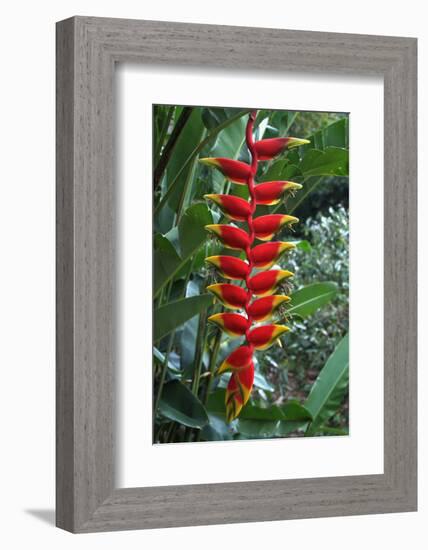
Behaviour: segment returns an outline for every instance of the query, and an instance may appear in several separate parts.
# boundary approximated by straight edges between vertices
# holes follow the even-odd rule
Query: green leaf
[[[189,207],[183,215],[178,227],[174,227],[165,236],[159,235],[155,235],[154,268],[154,293],[156,297],[164,285],[165,285],[179,273],[181,269],[186,263],[198,250],[203,245],[207,238],[207,233],[204,226],[213,223],[213,219],[210,211],[205,203],[195,203]]]
[[[293,399],[294,400],[288,400],[285,404],[280,406],[282,412],[286,420],[298,421],[307,420],[312,420],[312,415],[308,409],[298,401]]]
[[[339,120],[316,132],[308,138],[311,142],[311,143],[302,147],[303,152],[311,148],[321,149],[322,150],[328,147],[348,148],[348,117],[344,117]]]
[[[240,109],[236,108],[207,107],[202,109],[202,119],[206,128],[209,130],[213,130],[218,126],[222,124],[232,117],[237,115],[240,111]]]
[[[267,408],[263,408],[251,405],[244,406],[237,423],[237,430],[242,434],[252,438],[265,437],[286,437],[291,433],[300,430],[306,429],[307,425],[312,419],[311,413],[301,404],[296,400],[291,400],[280,406],[273,405]]]
[[[207,232],[205,229],[205,225],[212,223],[212,217],[206,204],[201,202],[191,205],[184,214],[178,226],[178,230],[181,258],[186,259],[194,254],[205,241],[207,238]]]
[[[165,356],[157,347],[153,347],[153,355],[156,360],[162,365],[165,363]],[[181,373],[180,369],[175,366],[174,365],[171,361],[168,361],[167,366],[167,368],[176,374],[181,374]]]
[[[154,289],[155,295],[170,278],[172,273],[176,272],[178,270],[181,263],[181,259],[171,241],[163,235],[157,234],[154,239]]]
[[[153,340],[156,341],[168,334],[185,322],[209,307],[213,302],[213,296],[208,294],[202,294],[202,295],[185,298],[170,302],[158,308],[154,313],[154,327]]]
[[[209,424],[204,426],[201,432],[201,438],[207,441],[232,440],[232,433],[230,427],[226,424],[224,420],[218,416],[213,414],[208,414]]]
[[[264,408],[258,406],[247,404],[242,410],[240,414],[240,418],[248,420],[275,420],[304,421],[312,420],[312,416],[308,409],[297,400],[290,400],[282,405],[274,405]],[[225,389],[219,389],[209,395],[207,405],[207,409],[211,412],[220,416],[225,416]]]
[[[296,400],[291,400],[280,406],[275,405],[265,408],[260,407],[248,404],[241,411],[239,418],[244,420],[272,420],[305,421],[312,420],[312,415],[307,409]]]
[[[254,386],[259,388],[263,390],[271,392],[275,390],[275,388],[271,383],[267,381],[263,374],[259,372],[255,372],[254,379]]]
[[[322,435],[337,436],[344,436],[349,435],[349,430],[346,428],[335,427],[325,426],[323,425],[318,428],[318,432],[322,433]]]
[[[307,317],[315,313],[318,309],[331,301],[336,295],[338,291],[338,287],[336,283],[332,282],[323,282],[321,283],[314,283],[306,286],[292,293],[291,298],[290,306],[287,310],[288,314],[298,315],[303,318]]]
[[[204,406],[196,396],[183,384],[177,380],[173,380],[164,385],[159,405],[159,412],[167,418],[189,427],[196,428],[201,428],[208,423],[208,416]]]
[[[305,407],[311,412],[313,419],[307,430],[306,435],[313,435],[321,425],[336,413],[343,400],[348,390],[349,374],[349,337],[347,334],[339,343],[326,363],[312,387],[308,397],[305,402]]]
[[[329,147],[323,151],[316,149],[310,149],[304,156],[300,163],[299,168],[305,177],[312,176],[331,176],[335,175],[340,176],[347,176],[349,159],[348,151],[345,149],[334,147]]]
[[[225,416],[225,389],[219,389],[209,394],[206,406],[208,411],[219,416]]]
[[[285,421],[281,420],[273,421],[260,421],[248,420],[239,418],[236,427],[240,434],[248,438],[264,438],[285,437],[296,431],[301,431],[305,429],[308,423],[309,422],[295,421]]]
[[[186,192],[186,182],[192,171],[192,162],[187,164],[185,169],[181,171],[178,177],[178,173],[195,148],[202,140],[205,129],[202,121],[200,109],[193,109],[193,110],[180,135],[175,145],[173,153],[170,158],[166,170],[166,187],[169,188],[177,176],[177,182],[175,184],[174,191],[169,195],[168,203],[172,210],[176,211],[179,204],[182,199],[181,195]]]
[[[309,241],[305,240],[298,240],[294,241],[289,239],[287,239],[287,242],[290,242],[296,246],[296,248],[300,249],[306,252],[310,252],[312,249],[312,247]]]
[[[196,158],[199,153],[203,150],[205,146],[213,141],[221,131],[228,127],[231,124],[249,112],[249,110],[243,110],[238,113],[213,129],[209,133],[204,139],[197,144],[186,159],[182,159],[182,163],[181,166],[177,166],[177,171],[174,176],[171,172],[171,177],[168,183],[168,189],[160,201],[156,206],[154,210],[154,216],[157,216],[159,212],[169,201],[172,196],[176,196],[175,193],[179,193],[181,179],[184,174],[188,174],[189,166]]]
[[[303,176],[298,166],[292,163],[287,159],[281,159],[274,162],[263,175],[259,178],[259,182],[275,181],[280,180],[289,180],[293,178],[299,177]]]

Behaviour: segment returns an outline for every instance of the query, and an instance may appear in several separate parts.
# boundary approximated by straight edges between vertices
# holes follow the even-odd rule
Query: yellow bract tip
[[[220,224],[207,224],[209,225],[205,225],[204,228],[206,230],[214,233],[218,235],[219,231]]]
[[[310,140],[298,138],[291,137],[288,142],[287,145],[288,148],[291,148],[300,146],[311,143],[310,142]]]
[[[228,361],[224,361],[217,370],[216,373],[217,376],[220,375],[229,370],[231,370],[231,365],[226,362]]]
[[[289,327],[288,327],[284,325],[275,325],[274,336],[274,338],[276,338],[280,336],[282,334],[289,331],[290,330]]]
[[[299,190],[303,188],[303,185],[295,182],[287,181],[287,186],[286,184],[285,189],[290,189],[288,190],[294,189]]]
[[[217,267],[219,267],[220,263],[220,259],[219,261],[220,256],[211,256],[205,258],[205,262],[211,263]]]
[[[293,224],[299,222],[299,218],[289,215],[283,215],[282,222],[282,224]]]
[[[280,245],[280,251],[282,252],[288,249],[292,249],[297,247],[296,246],[294,243],[288,242],[281,242]]]
[[[279,270],[280,273],[279,276],[282,280],[282,278],[290,277],[294,276],[294,273],[290,271],[286,270]]]
[[[216,324],[221,323],[221,318],[222,314],[220,313],[216,314],[215,314],[208,317],[207,321],[212,322]],[[220,321],[219,319],[220,317]]]
[[[288,296],[284,295],[278,295],[274,296],[274,304],[277,305],[278,305],[284,302],[288,302],[292,299]]]
[[[200,158],[199,161],[201,163],[211,167],[218,167],[219,165],[217,159],[213,158]]]

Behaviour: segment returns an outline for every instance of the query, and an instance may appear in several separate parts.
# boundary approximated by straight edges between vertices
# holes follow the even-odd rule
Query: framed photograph
[[[409,511],[417,507],[416,357],[416,39],[129,20],[75,17],[57,23],[57,525],[73,533]]]

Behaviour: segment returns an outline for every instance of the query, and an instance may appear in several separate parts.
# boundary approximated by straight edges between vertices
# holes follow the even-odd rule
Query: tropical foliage
[[[254,174],[257,183],[252,198],[245,174],[241,183],[224,166],[214,170],[200,159],[228,159],[252,166],[252,157],[246,139],[249,110],[168,106],[154,106],[154,280],[153,376],[154,384],[154,442],[165,442],[253,438],[347,433],[348,351],[347,322],[347,217],[348,134],[346,115],[259,110],[251,133],[256,143],[280,143],[275,139],[297,135],[309,140],[275,152],[261,150]],[[294,285],[286,295],[273,294],[279,302],[275,304],[254,306],[253,322],[266,321],[272,312],[281,324],[272,321],[271,327],[281,327],[285,318],[290,331],[275,329],[276,335],[252,332],[259,349],[268,347],[276,336],[282,344],[251,355],[253,391],[245,394],[248,402],[227,407],[235,381],[229,363],[250,333],[244,317],[225,308],[223,290],[239,289],[247,296],[246,285],[250,280],[246,268],[252,262],[264,277],[270,272],[295,272]],[[248,257],[247,243],[240,243],[250,214],[259,225],[264,221],[297,219],[302,211],[313,213],[315,197],[318,213],[304,223],[293,225],[297,231],[290,237],[289,223],[278,224],[265,234],[276,234],[277,243],[257,244]],[[272,183],[290,181],[303,188],[294,195]],[[239,304],[239,290],[228,296]],[[227,364],[218,374],[218,366]],[[285,200],[275,200],[284,193]],[[335,329],[329,330],[329,319]],[[329,336],[323,341],[323,330]],[[225,274],[233,280],[223,280]]]

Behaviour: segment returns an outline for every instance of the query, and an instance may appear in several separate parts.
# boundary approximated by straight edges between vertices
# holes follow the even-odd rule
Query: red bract
[[[294,276],[292,272],[285,270],[271,270],[259,273],[250,278],[247,284],[252,293],[258,296],[270,295],[274,293],[277,287],[281,281],[289,277]]]
[[[259,218],[254,219],[253,224],[256,237],[260,240],[270,240],[284,225],[288,224],[290,225],[294,223],[298,222],[298,218],[289,215],[277,214],[268,215],[257,217]]]
[[[228,248],[239,250],[245,250],[249,246],[250,242],[249,235],[243,230],[239,228],[229,225],[221,224],[211,224],[205,226],[205,229],[210,232],[217,236],[222,242]]]
[[[238,258],[231,256],[215,256],[207,257],[205,261],[215,266],[221,275],[226,278],[236,280],[244,280],[249,273],[250,269],[248,264],[242,260]]]
[[[240,346],[231,353],[223,362],[219,368],[217,372],[219,374],[231,370],[233,371],[242,369],[249,366],[252,360],[253,350],[251,346]]]
[[[281,325],[265,325],[263,326],[257,327],[250,331],[248,335],[248,341],[253,344],[255,348],[260,350],[264,350],[270,347],[276,340],[280,335],[289,330],[288,327]]]
[[[286,303],[290,301],[289,297],[285,295],[271,295],[261,298],[257,299],[250,304],[248,310],[249,314],[253,320],[258,321],[264,321],[272,317],[276,310],[281,304]]]
[[[300,146],[311,142],[308,140],[291,137],[286,137],[284,138],[274,138],[266,139],[259,141],[255,143],[255,149],[257,153],[259,160],[270,160],[281,154],[285,150],[293,147]]]
[[[215,295],[224,305],[230,309],[243,309],[247,303],[248,297],[248,292],[244,289],[238,286],[232,284],[224,283],[218,284],[213,284],[207,287],[207,290]]]
[[[254,266],[254,267],[267,269],[273,265],[285,251],[296,247],[293,243],[285,242],[279,242],[275,241],[261,244],[251,249],[251,260]]]
[[[249,399],[253,385],[254,379],[254,365],[252,361],[249,366],[233,373],[228,383],[225,396],[226,416],[227,421],[230,422],[239,415],[242,408],[247,402]]]
[[[266,182],[258,184],[255,188],[255,195],[257,204],[264,205],[274,205],[280,203],[281,197],[285,191],[290,191],[302,189],[302,185],[294,182],[288,181],[273,181],[271,182]]]
[[[245,137],[251,160],[251,165],[235,160],[224,158],[200,159],[204,164],[217,168],[232,182],[247,185],[250,197],[249,201],[233,196],[221,194],[209,194],[204,197],[217,204],[226,216],[236,221],[247,222],[248,232],[231,225],[213,224],[206,226],[207,230],[217,235],[226,247],[245,251],[247,262],[231,256],[211,256],[205,260],[217,268],[223,277],[244,280],[246,288],[231,284],[214,284],[207,287],[227,308],[244,310],[246,314],[220,313],[211,316],[208,320],[232,337],[245,336],[246,342],[230,353],[218,369],[218,375],[230,370],[231,374],[227,387],[225,401],[227,422],[236,418],[249,399],[254,381],[254,368],[253,355],[256,349],[265,350],[289,329],[282,325],[272,324],[254,327],[254,323],[271,318],[280,305],[290,300],[289,296],[273,295],[282,281],[293,275],[290,271],[279,269],[264,271],[252,275],[253,268],[267,269],[277,262],[284,251],[295,247],[291,242],[269,242],[253,246],[255,238],[268,241],[284,226],[299,221],[295,217],[283,214],[274,214],[253,218],[257,204],[269,205],[278,204],[284,191],[301,189],[301,184],[285,181],[273,181],[254,185],[259,160],[270,160],[290,147],[300,145],[309,141],[290,137],[269,139],[254,142],[253,133],[256,110],[249,114]]]
[[[230,219],[238,221],[246,221],[251,214],[251,205],[244,199],[230,195],[218,194],[205,194],[204,198],[212,201],[218,205],[225,215],[227,215]]]
[[[239,161],[221,157],[219,158],[207,158],[199,159],[200,162],[214,168],[218,169],[226,178],[235,183],[245,184],[251,172],[251,167],[246,163]]]
[[[225,332],[229,335],[233,337],[244,336],[250,325],[249,320],[241,314],[233,313],[218,313],[220,314],[215,314],[209,317],[208,321],[215,324]]]

